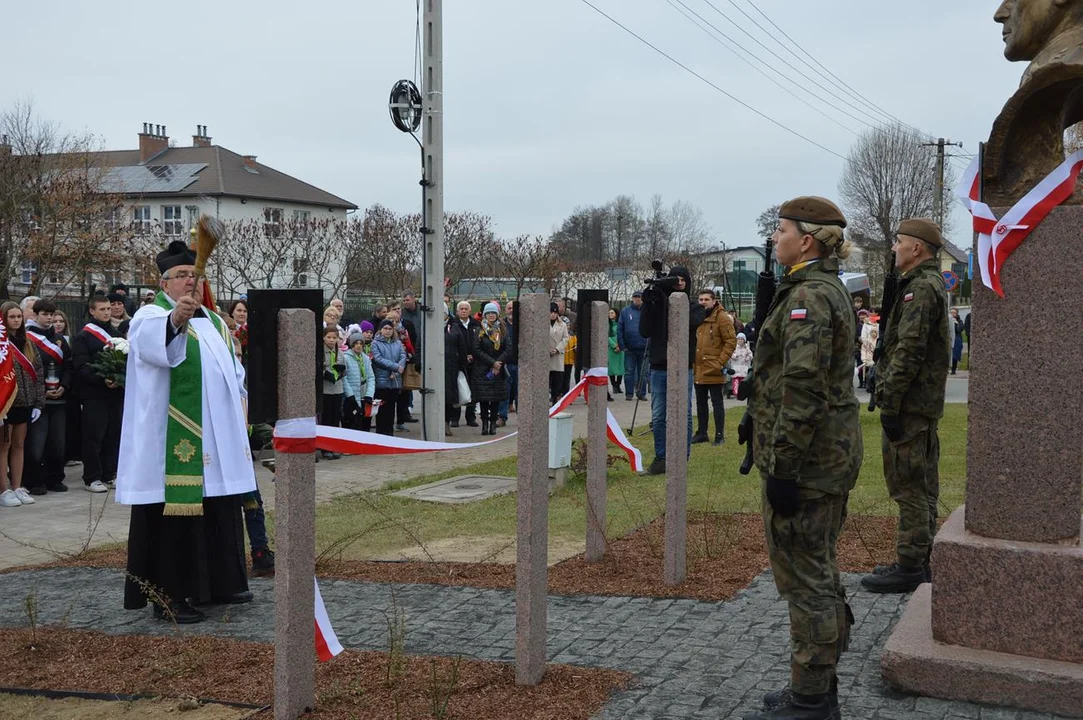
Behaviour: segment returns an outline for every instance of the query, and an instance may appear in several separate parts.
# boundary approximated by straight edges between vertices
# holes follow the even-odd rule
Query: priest
[[[152,304],[142,306],[132,319],[128,337],[130,345],[116,493],[118,503],[131,505],[125,609],[141,609],[150,601],[156,618],[183,623],[199,622],[205,615],[195,606],[211,603],[242,603],[251,600],[245,569],[241,505],[243,496],[257,489],[246,428],[244,372],[233,351],[231,334],[217,314],[201,306],[204,279],[195,273],[195,254],[181,241],[175,241],[156,257],[161,289]]]

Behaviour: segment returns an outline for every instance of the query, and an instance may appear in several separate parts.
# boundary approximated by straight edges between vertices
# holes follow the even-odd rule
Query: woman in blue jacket
[[[376,420],[376,429],[378,433],[390,436],[393,434],[396,401],[402,389],[402,377],[407,361],[407,354],[391,321],[385,320],[380,322],[379,332],[372,345],[372,362],[375,378],[375,397],[381,401]]]

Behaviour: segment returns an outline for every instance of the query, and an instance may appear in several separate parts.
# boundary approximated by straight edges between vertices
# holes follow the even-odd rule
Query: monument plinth
[[[1083,313],[1068,303],[1049,313],[1048,293],[1077,287],[1083,272],[1083,255],[1077,246],[1083,211],[1078,192],[1039,224],[999,269],[1004,298],[983,287],[976,288],[972,306],[975,343],[971,346],[966,504],[954,512],[935,537],[932,556],[933,584],[919,587],[885,647],[881,662],[884,678],[892,686],[915,693],[1083,717],[1083,548],[1079,547],[1083,499],[1083,386],[1071,380],[1083,372]],[[984,199],[999,219],[1064,159],[1063,133],[1083,112],[1083,9],[1076,3],[1058,5],[1036,15],[1005,2],[994,18],[1005,25],[1006,56],[1011,60],[1032,60],[1019,89],[996,120],[983,162]],[[1023,385],[1007,380],[1022,375]]]

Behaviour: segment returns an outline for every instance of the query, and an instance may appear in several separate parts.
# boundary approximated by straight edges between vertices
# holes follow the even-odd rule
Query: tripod
[[[651,338],[647,338],[646,343],[644,347],[643,358],[638,369],[637,380],[634,390],[636,398],[631,423],[628,432],[628,436],[634,436],[634,431],[636,416],[646,380],[646,373],[649,365]],[[650,427],[648,424],[648,432]]]

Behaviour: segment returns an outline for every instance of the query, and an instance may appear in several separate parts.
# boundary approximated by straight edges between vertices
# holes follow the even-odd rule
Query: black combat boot
[[[790,691],[788,687],[783,693],[787,693],[778,706],[753,713],[744,715],[744,720],[838,720],[840,716],[837,707],[832,705],[829,694],[807,695]]]
[[[692,437],[691,444],[708,443],[708,436],[706,431],[699,431]]]
[[[766,693],[763,697],[763,710],[769,711],[777,708],[790,701],[793,695],[792,688],[788,685],[781,689]],[[832,679],[828,697],[832,710],[836,713],[840,713],[838,698],[838,682],[837,677],[833,677]]]
[[[860,581],[862,587],[871,592],[883,594],[894,593],[906,593],[913,592],[921,584],[927,581],[924,567],[920,566],[913,568],[904,567],[897,563],[887,566],[877,566],[873,572],[862,577]]]

